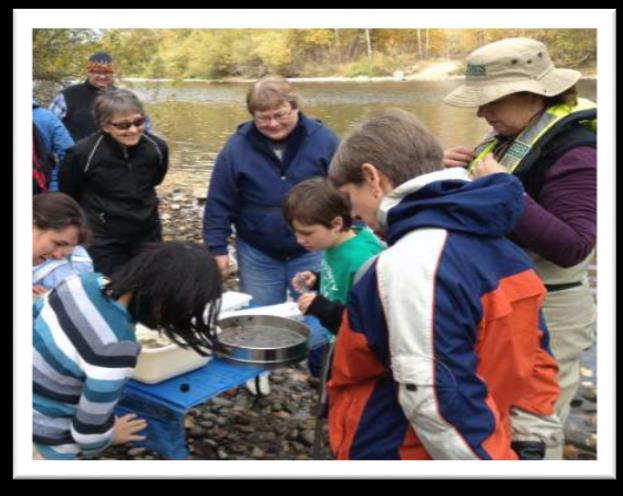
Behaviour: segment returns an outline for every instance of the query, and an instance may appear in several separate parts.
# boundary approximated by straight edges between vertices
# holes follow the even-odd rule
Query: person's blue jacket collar
[[[401,237],[415,229],[424,228],[439,228],[483,237],[501,237],[510,233],[522,214],[524,206],[523,199],[524,191],[520,181],[512,175],[502,173],[489,175],[472,181],[468,180],[466,174],[457,168],[454,178],[450,169],[421,176],[402,185],[393,192],[395,198],[386,198],[383,203],[390,207],[386,210],[387,238],[390,245],[398,241]]]

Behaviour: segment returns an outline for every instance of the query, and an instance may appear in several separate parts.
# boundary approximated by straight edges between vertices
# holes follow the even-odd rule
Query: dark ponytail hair
[[[79,232],[78,243],[82,244],[87,241],[89,233],[85,214],[78,203],[70,196],[64,193],[56,192],[38,194],[33,196],[33,224],[39,229],[43,231],[48,230],[61,230],[71,226],[77,227]]]
[[[152,329],[158,329],[173,341],[183,347],[189,347],[205,357],[214,345],[218,315],[220,311],[222,289],[220,272],[213,257],[206,248],[195,243],[183,242],[164,242],[146,245],[145,249],[114,274],[106,290],[109,297],[116,299],[127,293],[133,294],[127,309],[133,319]]]

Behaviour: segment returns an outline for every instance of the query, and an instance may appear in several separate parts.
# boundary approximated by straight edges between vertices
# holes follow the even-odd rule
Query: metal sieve
[[[215,345],[215,354],[228,361],[240,364],[245,364],[270,368],[275,368],[299,362],[306,358],[308,351],[309,327],[302,322],[282,317],[267,315],[244,315],[228,317],[220,320]]]

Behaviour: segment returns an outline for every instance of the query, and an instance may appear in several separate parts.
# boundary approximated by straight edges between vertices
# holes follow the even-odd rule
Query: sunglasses
[[[109,120],[109,124],[116,128],[120,130],[126,130],[133,126],[137,127],[138,128],[144,125],[145,121],[145,117],[140,117],[130,122],[123,122],[115,123]]]

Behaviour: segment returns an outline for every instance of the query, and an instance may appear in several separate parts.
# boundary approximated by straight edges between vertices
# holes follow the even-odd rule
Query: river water
[[[154,125],[154,132],[165,139],[170,147],[170,171],[164,185],[181,184],[196,187],[207,186],[216,155],[239,124],[249,119],[244,102],[249,83],[175,82],[124,82],[120,85],[135,91],[144,103]],[[444,147],[458,145],[475,146],[488,131],[487,123],[475,116],[476,109],[464,109],[447,106],[442,101],[444,96],[461,83],[459,78],[437,81],[351,82],[317,82],[293,83],[301,98],[301,108],[308,116],[319,118],[342,138],[353,124],[366,119],[375,113],[390,108],[399,108],[415,113],[438,138]],[[579,84],[580,95],[594,100],[596,96],[596,80],[582,80]]]

